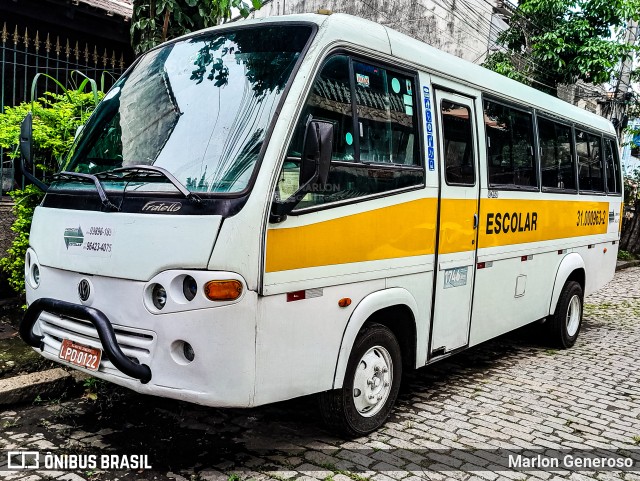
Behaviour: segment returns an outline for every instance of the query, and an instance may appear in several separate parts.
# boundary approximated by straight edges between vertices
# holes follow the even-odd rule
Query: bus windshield
[[[168,171],[191,192],[212,193],[231,193],[243,191],[247,188],[274,112],[295,65],[311,34],[311,26],[272,25],[206,33],[152,50],[139,60],[133,69],[122,77],[107,94],[77,138],[61,171],[93,174],[103,179],[106,190],[127,190],[158,191],[173,187],[169,184],[132,179],[130,175],[108,175],[109,171],[140,165],[160,167]],[[63,175],[53,184],[54,188],[75,188],[78,178]]]

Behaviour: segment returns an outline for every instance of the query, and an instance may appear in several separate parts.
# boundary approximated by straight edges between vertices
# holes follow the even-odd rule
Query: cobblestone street
[[[634,458],[640,467],[640,267],[619,271],[611,284],[586,300],[583,330],[574,348],[562,352],[545,347],[540,325],[527,327],[407,376],[392,418],[383,429],[367,437],[347,442],[334,437],[322,427],[313,397],[248,410],[220,410],[139,395],[107,384],[96,385],[94,395],[54,402],[40,402],[0,412],[0,448],[6,450],[38,450],[44,453],[110,453],[147,455],[151,470],[102,471],[95,469],[20,472],[0,471],[0,479],[34,481],[49,477],[67,481],[129,479],[143,480],[312,479],[342,481],[370,479],[377,481],[430,479],[489,480],[611,479],[640,480],[638,468],[632,471],[505,470],[508,453],[543,453],[547,450],[618,451]]]

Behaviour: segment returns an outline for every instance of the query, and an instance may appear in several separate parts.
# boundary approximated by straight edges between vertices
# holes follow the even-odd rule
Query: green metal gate
[[[4,23],[0,36],[0,112],[4,112],[6,107],[17,105],[24,101],[30,101],[31,85],[36,74],[41,73],[49,75],[67,87],[81,76],[71,74],[76,70],[93,79],[107,91],[124,71],[126,67],[123,52],[119,52],[78,40],[44,32],[30,32],[28,27]],[[6,200],[6,193],[14,187],[12,162],[0,146],[0,201]],[[41,77],[38,81],[37,96],[41,96],[45,92],[61,93],[58,85],[46,77]]]

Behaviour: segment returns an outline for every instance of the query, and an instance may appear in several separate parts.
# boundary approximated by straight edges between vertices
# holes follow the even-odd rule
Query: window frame
[[[540,163],[538,148],[538,134],[536,118],[536,109],[528,106],[513,103],[506,100],[483,93],[481,99],[485,145],[487,187],[489,190],[508,191],[541,192],[541,186]],[[535,164],[534,169],[537,179],[537,186],[526,186],[514,184],[492,184],[490,179],[489,150],[488,133],[484,119],[485,105],[486,101],[492,102],[514,110],[530,114],[532,119],[532,142],[534,162]]]
[[[447,186],[460,187],[474,187],[478,185],[480,176],[479,159],[477,158],[479,154],[478,148],[477,129],[473,123],[476,118],[475,109],[475,103],[473,98],[464,96],[472,103],[471,107],[461,104],[456,104],[469,109],[469,116],[471,140],[472,163],[474,171],[474,181],[472,184],[468,183],[459,183],[449,182],[447,178],[446,163],[444,148],[440,156],[442,159],[442,167],[444,180]],[[444,120],[441,109],[443,100],[455,104],[457,103],[453,100],[445,98],[437,101],[438,105],[436,105],[438,119],[442,126],[440,133],[443,147],[444,147],[445,137]],[[456,95],[463,96],[465,95],[455,91],[450,91]]]
[[[294,208],[289,215],[296,216],[367,201],[422,189],[426,188],[426,164],[425,159],[423,107],[417,96],[420,85],[419,73],[417,69],[399,67],[379,58],[371,57],[366,57],[359,53],[342,48],[338,48],[330,51],[322,58],[312,76],[308,92],[296,113],[294,123],[287,141],[287,146],[291,143],[295,129],[306,106],[317,78],[328,61],[336,55],[348,56],[349,62],[350,87],[352,114],[354,133],[359,131],[357,123],[358,119],[355,89],[355,79],[353,67],[353,60],[385,69],[389,72],[395,72],[412,80],[412,93],[414,105],[414,116],[416,120],[414,131],[417,147],[419,164],[414,166],[384,162],[360,162],[360,145],[359,136],[354,136],[354,156],[358,160],[353,162],[331,161],[331,165],[367,168],[398,171],[403,170],[422,173],[422,182],[415,185],[357,197],[339,200],[302,208]],[[286,158],[286,152],[285,157],[280,164],[280,170]]]
[[[574,128],[574,124],[562,118],[550,115],[544,112],[539,113],[536,109],[536,124],[535,133],[537,145],[539,174],[541,192],[546,193],[553,193],[571,195],[577,195],[579,192],[578,174],[577,159],[577,151],[575,141]],[[569,189],[553,187],[545,187],[542,183],[542,176],[541,147],[538,118],[569,128],[570,132],[571,154],[575,184],[575,189]]]
[[[603,150],[604,144],[602,132],[597,131],[592,128],[586,127],[583,124],[573,123],[573,141],[575,148],[575,163],[577,171],[577,175],[576,180],[579,194],[590,195],[604,196],[608,195],[607,189],[606,162],[602,159],[602,172],[603,190],[601,191],[582,189],[580,185],[579,170],[580,168],[577,149],[576,133],[578,130],[587,134],[597,137],[600,142],[600,151],[601,159],[603,156]]]
[[[618,192],[610,192],[608,184],[608,168],[606,160],[605,163],[605,176],[606,192],[608,196],[621,197],[624,191],[623,180],[620,174],[622,169],[617,140],[615,137],[608,136],[603,133],[602,138],[603,147],[606,142],[612,142],[613,146],[612,150],[614,158],[614,165],[617,165],[618,169],[618,175],[614,177],[616,183],[619,187]]]

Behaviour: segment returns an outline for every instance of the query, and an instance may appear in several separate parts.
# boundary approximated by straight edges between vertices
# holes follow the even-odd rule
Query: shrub
[[[77,90],[66,90],[63,94],[46,93],[36,101],[6,108],[4,113],[0,115],[0,146],[10,151],[9,157],[17,159],[19,154],[17,149],[21,122],[30,110],[33,115],[33,147],[34,163],[43,175],[57,171],[66,152],[71,148],[77,128],[84,124],[95,107],[97,99],[102,98],[103,94],[95,91],[86,94],[82,88]],[[29,185],[22,190],[15,190],[9,194],[15,202],[14,210],[15,220],[11,228],[16,236],[5,257],[0,260],[0,267],[7,275],[10,286],[18,293],[24,293],[24,262],[33,212],[42,199],[44,194],[35,186]]]

